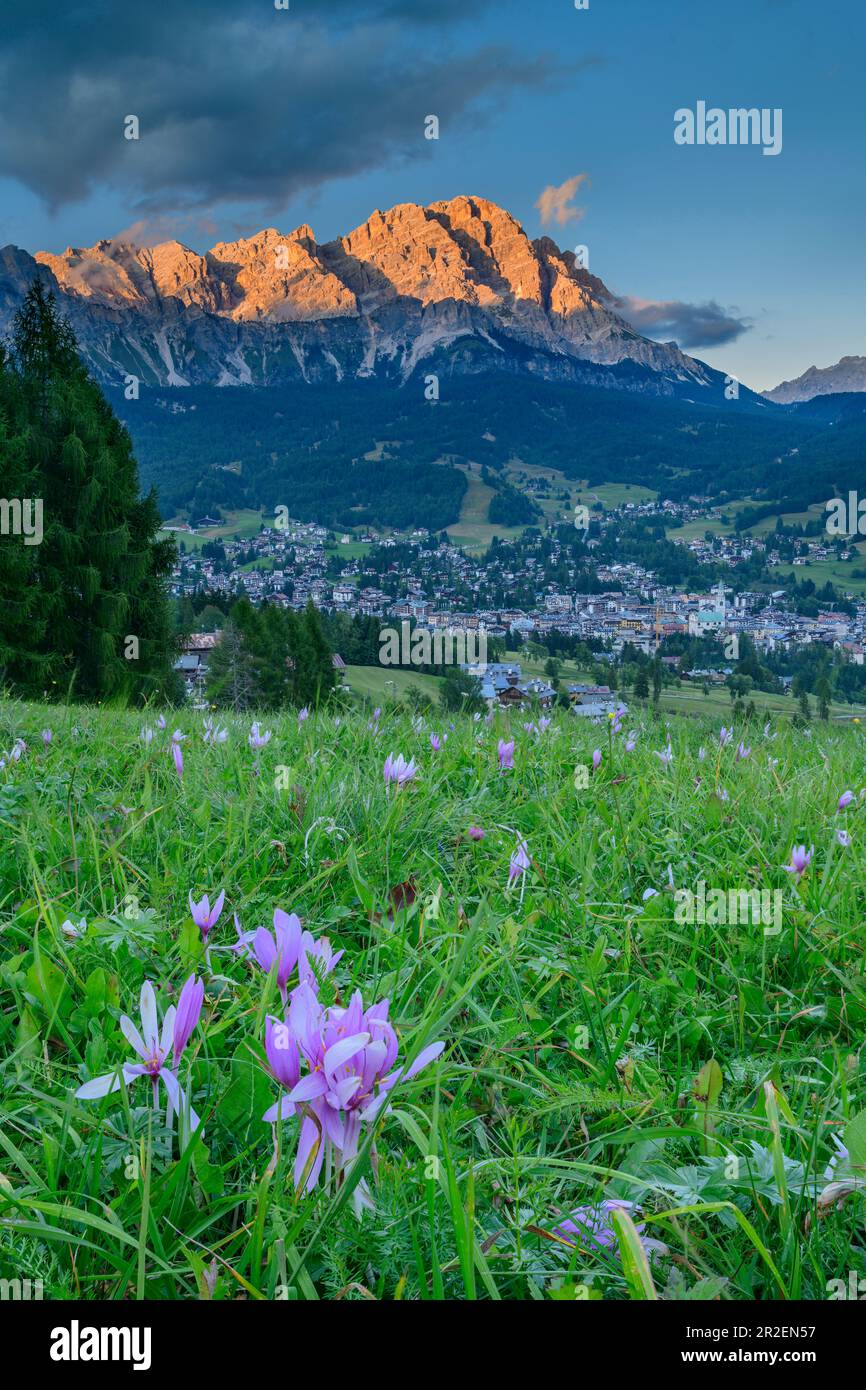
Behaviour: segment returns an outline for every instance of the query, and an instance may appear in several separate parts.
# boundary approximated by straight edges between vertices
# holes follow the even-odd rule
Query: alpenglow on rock
[[[150,248],[104,239],[91,248],[30,255],[12,246],[0,251],[0,329],[5,329],[32,277],[43,274],[58,295],[91,369],[105,383],[120,385],[129,372],[151,385],[278,385],[286,381],[335,382],[351,377],[378,377],[404,383],[416,370],[465,373],[503,369],[559,380],[641,389],[663,394],[717,384],[718,374],[670,344],[655,343],[636,332],[617,312],[607,287],[546,236],[532,241],[509,213],[485,199],[462,196],[429,205],[401,204],[386,212],[376,211],[362,226],[339,240],[320,245],[307,224],[285,234],[271,228],[199,255],[175,240]],[[618,368],[638,368],[624,379]]]

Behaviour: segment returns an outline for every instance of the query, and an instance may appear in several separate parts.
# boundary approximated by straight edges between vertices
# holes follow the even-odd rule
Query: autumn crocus
[[[797,875],[797,882],[801,879],[811,861],[814,851],[814,845],[807,851],[804,845],[795,845],[791,852],[791,862],[783,867],[785,871]]]
[[[297,716],[299,725],[303,724],[308,718],[309,720],[310,712],[306,706],[301,708]]]
[[[299,982],[308,984],[316,989],[320,980],[332,972],[344,954],[343,950],[334,951],[327,937],[315,939],[309,931],[302,932],[300,951],[298,962]]]
[[[158,1108],[158,1089],[161,1080],[168,1094],[167,1123],[174,1113],[185,1114],[185,1096],[174,1072],[166,1064],[170,1051],[175,1068],[199,1018],[204,990],[191,976],[183,987],[178,1008],[171,1004],[167,1009],[160,1029],[155,993],[151,981],[144,981],[140,996],[140,1031],[127,1015],[121,1017],[120,1026],[125,1038],[141,1059],[140,1063],[123,1065],[119,1070],[97,1077],[78,1088],[76,1098],[84,1100],[101,1098],[129,1084],[140,1076],[146,1076],[152,1081],[154,1110]],[[190,1107],[190,1128],[195,1131],[201,1121]]]
[[[172,740],[171,747],[171,751],[174,764],[178,776],[182,778],[184,769],[183,756],[180,742]]]
[[[508,881],[509,888],[516,880],[522,878],[530,867],[531,861],[528,854],[525,839],[518,839],[517,845],[511,857],[509,868]]]
[[[851,838],[849,834],[846,830],[840,828],[836,830],[836,839],[839,845],[844,848],[850,847],[851,842]]]
[[[386,787],[391,784],[401,786],[415,779],[417,771],[414,760],[406,761],[401,753],[396,756],[389,754],[385,761],[383,768],[383,774]]]
[[[734,731],[723,726],[720,731],[719,740],[720,748],[723,748],[730,742]]]
[[[389,1004],[387,998],[365,1010],[360,992],[355,991],[348,1006],[322,1007],[312,987],[302,984],[293,994],[288,1016],[289,1038],[297,1045],[302,1074],[296,1084],[263,1118],[271,1122],[297,1108],[303,1112],[293,1174],[297,1188],[310,1192],[317,1186],[327,1156],[326,1175],[344,1181],[359,1153],[362,1124],[377,1119],[397,1081],[410,1079],[442,1053],[444,1042],[436,1042],[423,1049],[409,1067],[394,1067],[400,1050],[396,1033],[388,1018]],[[358,1216],[373,1204],[365,1179],[353,1191],[353,1205]],[[286,1075],[294,1062],[277,1058],[277,1030],[272,1027],[272,1046],[267,1058],[274,1073],[278,1064]]]
[[[288,980],[298,960],[301,949],[302,925],[296,914],[288,914],[279,908],[274,910],[273,921],[274,930],[273,935],[266,929],[262,927],[257,930],[253,939],[253,953],[260,968],[268,975],[276,967],[276,981],[285,1006]]]
[[[736,761],[745,760],[751,755],[751,747],[746,747],[742,741],[738,744],[736,756]]]
[[[440,737],[436,733],[431,733],[429,736],[430,745],[434,752],[440,751],[442,744]]]
[[[557,1235],[569,1245],[582,1247],[587,1253],[611,1250],[617,1252],[619,1244],[613,1222],[612,1212],[619,1209],[629,1212],[635,1210],[633,1203],[626,1199],[605,1199],[594,1206],[582,1206],[573,1211],[570,1216],[554,1228]],[[663,1243],[640,1236],[641,1243],[647,1253],[665,1253],[667,1248]],[[639,1234],[645,1229],[645,1223],[639,1223],[636,1228]]]
[[[267,744],[271,738],[271,731],[262,731],[258,722],[253,722],[250,733],[248,737],[248,742],[251,749],[257,752]]]
[[[507,741],[500,739],[498,742],[498,756],[500,771],[501,774],[514,769],[514,751],[515,745],[514,740]]]
[[[206,893],[197,904],[193,899],[191,891],[189,895],[189,905],[192,918],[194,922],[200,929],[205,942],[211,929],[216,925],[222,910],[226,894],[222,890],[212,906]]]
[[[50,728],[46,728],[41,731],[41,738],[44,745],[47,746],[53,741],[53,732]]]
[[[597,771],[601,764],[602,760],[602,754],[601,749],[597,748],[593,751],[592,758],[593,772]]]
[[[654,755],[666,766],[670,766],[673,760],[673,754],[671,746],[667,745],[664,750],[660,751],[654,750]]]
[[[853,792],[847,789],[839,798],[838,803],[838,810],[841,812],[855,800],[855,796]]]

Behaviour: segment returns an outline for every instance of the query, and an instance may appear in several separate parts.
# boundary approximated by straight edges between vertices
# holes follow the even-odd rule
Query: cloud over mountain
[[[625,296],[615,299],[615,309],[640,332],[655,340],[676,342],[683,349],[709,348],[718,347],[734,341],[750,330],[752,321],[724,309],[713,300],[698,305],[678,300],[656,301]]]

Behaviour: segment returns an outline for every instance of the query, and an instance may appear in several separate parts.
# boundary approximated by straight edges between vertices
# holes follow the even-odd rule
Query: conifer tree
[[[172,668],[174,649],[165,584],[173,562],[173,542],[157,540],[160,521],[154,494],[142,499],[130,439],[78,357],[74,335],[40,280],[34,281],[15,319],[12,340],[13,377],[26,424],[26,468],[43,498],[43,539],[34,562],[43,630],[34,633],[31,651],[57,686],[71,685],[77,698],[126,700],[175,693],[177,684]],[[22,683],[24,693],[36,693],[33,676]]]

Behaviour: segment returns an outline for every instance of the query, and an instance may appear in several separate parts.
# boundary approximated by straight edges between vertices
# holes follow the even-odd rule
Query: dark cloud
[[[291,1],[290,11],[277,11],[268,0],[183,0],[171,5],[118,4],[116,0],[5,0],[0,52],[0,173],[18,179],[54,207],[83,198],[102,184],[122,189],[140,211],[204,207],[216,202],[253,200],[276,210],[297,192],[406,158],[428,157],[436,146],[424,139],[424,117],[439,116],[442,139],[455,138],[515,89],[546,86],[574,72],[552,58],[529,59],[505,45],[454,46],[450,39],[458,21],[479,15],[489,0],[369,0]],[[140,140],[124,140],[124,117],[139,117]]]
[[[683,350],[707,349],[721,346],[732,342],[751,329],[752,321],[724,309],[713,300],[699,305],[679,301],[649,301],[626,296],[614,300],[614,307],[630,324],[647,337],[662,341],[675,341]]]

